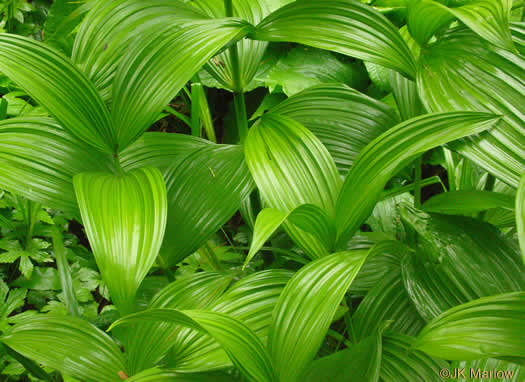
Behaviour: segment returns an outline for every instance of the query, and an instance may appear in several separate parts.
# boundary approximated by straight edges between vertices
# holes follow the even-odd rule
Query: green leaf
[[[418,350],[414,350],[413,346],[415,338],[390,331],[383,334],[383,349],[381,365],[381,379],[387,382],[411,382],[415,381],[438,382],[442,381],[439,373],[441,369],[450,367],[446,361],[432,358],[428,355]]]
[[[518,189],[518,192],[516,196],[516,224],[518,236],[523,262],[525,265],[525,172],[521,179]]]
[[[207,309],[219,298],[230,283],[232,276],[228,277],[221,273],[215,272],[202,272],[179,279],[165,287],[153,298],[148,306],[150,308],[169,308],[182,310],[187,309]],[[135,325],[129,334],[128,345],[128,362],[130,370],[133,373],[155,366],[170,349],[181,341],[181,329],[173,324],[156,322],[154,323],[140,323]]]
[[[246,164],[242,147],[230,145],[213,145],[209,144],[184,157],[182,161],[173,163],[165,172],[168,203],[168,216],[165,239],[161,251],[161,257],[166,264],[173,265],[179,262],[203,245],[205,241],[232,217],[239,208],[242,202],[251,192],[254,186],[250,173]]]
[[[270,93],[278,86],[282,87],[283,91],[286,95],[291,96],[312,86],[324,83],[338,83],[345,84],[352,88],[365,88],[367,77],[361,64],[353,63],[344,63],[337,59],[332,53],[327,51],[298,46],[289,51],[286,56],[280,58],[276,65],[270,70],[264,80],[266,86],[270,88]]]
[[[133,44],[140,38],[153,30],[159,32],[159,26],[168,23],[205,19],[207,17],[190,6],[184,4],[180,1],[152,0],[108,0],[91,2],[86,16],[81,24],[74,42],[72,54],[72,60],[90,79],[106,101],[110,101],[114,76],[118,66]]]
[[[525,273],[523,265],[519,260],[519,255],[513,245],[506,240],[498,229],[488,224],[470,218],[441,215],[429,215],[406,208],[402,211],[402,218],[412,229],[419,233],[418,240],[420,251],[406,257],[402,262],[403,276],[406,288],[417,310],[427,322],[445,310],[480,297],[503,293],[523,290],[525,286]]]
[[[79,173],[89,171],[103,171],[109,169],[111,164],[111,157],[98,151],[66,131],[53,120],[46,118],[25,117],[9,119],[0,122],[0,187],[46,206],[78,215],[78,209],[73,188],[73,176]]]
[[[43,365],[84,381],[111,381],[120,382],[119,372],[125,371],[123,354],[110,337],[84,320],[67,316],[37,315],[22,319],[0,338],[2,342],[21,354]]]
[[[433,356],[455,360],[464,360],[468,361],[485,358],[504,357],[512,357],[519,361],[523,364],[525,357],[525,345],[522,339],[522,334],[525,329],[525,292],[517,292],[481,298],[448,310],[429,323],[420,333],[413,346]]]
[[[124,313],[132,310],[135,294],[142,281],[155,261],[163,239],[167,215],[166,189],[160,170],[150,168],[133,170],[126,174],[114,175],[103,173],[83,173],[74,177],[75,188],[84,226],[93,250],[98,267],[115,304]]]
[[[393,24],[381,14],[369,6],[350,0],[311,0],[294,2],[281,8],[270,15],[257,25],[252,37],[258,40],[284,42],[293,42],[333,51],[385,66],[396,70],[409,77],[414,77],[415,69],[415,61],[409,49]]]
[[[332,222],[324,212],[317,206],[310,204],[304,204],[287,213],[271,208],[263,209],[258,215],[255,224],[252,242],[250,249],[245,261],[244,267],[263,246],[281,225],[285,223],[296,227],[310,235],[304,236],[296,243],[303,248],[311,258],[316,258],[329,253],[333,247],[335,240],[335,228]]]
[[[116,132],[110,119],[109,113],[103,101],[92,84],[68,59],[52,48],[46,45],[24,37],[6,34],[1,34],[0,39],[0,70],[20,86],[34,99],[48,110],[60,123],[63,127],[82,140],[105,152],[110,152],[116,147]]]
[[[344,350],[339,351],[314,361],[309,368],[302,379],[305,382],[323,382],[327,381],[350,382],[359,382],[363,381],[372,382],[377,382],[379,378],[382,348],[381,336],[378,332],[362,341]]]
[[[118,132],[119,150],[127,147],[155,122],[162,111],[180,90],[207,61],[230,41],[244,37],[252,27],[244,22],[226,19],[222,20],[200,21],[182,28],[176,24],[159,25],[139,38],[131,45],[129,51],[123,58],[115,75],[113,90],[112,117]]]
[[[74,32],[81,20],[81,16],[85,13],[80,3],[69,0],[56,0],[51,6],[45,22],[43,33],[43,38],[46,43],[55,47],[62,51],[70,57],[74,39]]]
[[[360,225],[372,211],[386,184],[394,174],[420,154],[432,148],[465,136],[482,132],[493,125],[499,119],[487,113],[457,112],[454,113],[429,114],[414,118],[397,125],[375,139],[362,151],[346,177],[339,196],[336,209],[336,225],[338,229],[338,245],[345,243],[356,232]]]
[[[299,270],[287,284],[280,297],[274,312],[274,320],[269,334],[268,345],[278,380],[292,382],[298,381],[314,357],[322,342],[343,297],[368,255],[368,250],[341,252],[326,256],[311,262]]]
[[[21,255],[20,258],[19,269],[21,273],[26,279],[30,279],[33,271],[34,266],[29,256],[27,255]]]
[[[407,24],[412,36],[422,45],[425,45],[430,38],[441,28],[451,23],[454,18],[458,18],[462,22],[483,38],[500,47],[507,50],[514,51],[514,47],[511,34],[509,28],[510,14],[510,10],[512,6],[512,1],[504,0],[478,0],[456,3],[461,6],[450,7],[443,4],[439,1],[427,0],[410,0],[408,8],[408,15]]]
[[[423,210],[429,212],[456,215],[473,213],[500,207],[510,210],[514,210],[514,197],[506,194],[487,191],[471,191],[461,190],[448,192],[436,195],[424,203]]]
[[[241,372],[252,381],[261,382],[270,382],[274,380],[272,365],[265,348],[255,333],[239,321],[228,315],[214,312],[194,310],[186,311],[180,311],[173,309],[151,309],[126,316],[116,321],[108,330],[120,325],[148,321],[158,321],[175,323],[187,327],[209,334],[218,341]]]
[[[460,110],[485,111],[503,115],[503,120],[493,129],[482,134],[452,143],[450,147],[509,185],[516,188],[520,177],[525,171],[525,119],[519,108],[525,101],[525,68],[523,57],[491,46],[466,29],[455,29],[442,38],[429,49],[422,49],[417,81],[419,94],[427,110],[435,112],[440,112]]]
[[[333,158],[340,173],[345,175],[352,165],[358,155],[369,143],[391,127],[399,123],[399,118],[390,107],[383,103],[341,84],[327,84],[316,86],[294,95],[270,110],[270,113],[290,117],[303,125],[312,132],[322,142]]]
[[[357,340],[361,340],[372,334],[388,321],[392,321],[388,328],[400,333],[410,335],[416,335],[423,327],[425,323],[422,319],[418,312],[414,307],[404,286],[400,268],[394,268],[387,274],[373,287],[369,291],[365,298],[361,301],[352,317],[352,329],[354,332]]]

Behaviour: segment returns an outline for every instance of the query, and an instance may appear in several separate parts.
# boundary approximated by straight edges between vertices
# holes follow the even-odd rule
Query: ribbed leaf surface
[[[523,262],[525,265],[525,173],[521,179],[516,197],[516,222],[518,237],[520,245]]]
[[[271,113],[292,118],[314,133],[317,138],[323,143],[335,161],[340,173],[346,175],[359,153],[374,139],[390,128],[399,123],[399,118],[392,108],[349,87],[339,84],[327,84],[309,88],[289,98],[270,110]]]
[[[0,184],[2,188],[23,196],[30,200],[41,203],[45,206],[58,209],[79,216],[73,185],[73,177],[81,172],[109,170],[112,160],[111,156],[100,152],[62,128],[51,118],[24,117],[5,120],[0,122]]]
[[[308,365],[312,361],[324,338],[339,305],[346,292],[366,258],[368,250],[341,252],[326,256],[311,262],[298,271],[286,286],[280,297],[274,312],[274,319],[269,335],[268,344],[278,380],[292,382],[298,381]]]
[[[134,170],[124,175],[114,175],[103,173],[83,173],[74,177],[75,190],[87,236],[92,247],[98,267],[114,302],[123,314],[132,310],[135,294],[142,281],[155,261],[163,239],[166,223],[167,212],[166,189],[160,170],[150,168]]]
[[[2,34],[0,38],[0,70],[21,87],[34,99],[48,110],[60,123],[63,127],[79,138],[105,152],[111,152],[116,146],[116,132],[111,121],[108,110],[95,88],[91,83],[70,60],[49,46],[21,36]]]
[[[430,111],[439,112],[459,110],[487,111],[504,116],[504,120],[491,131],[451,144],[452,148],[473,161],[504,182],[516,188],[521,174],[525,172],[525,115],[521,107],[525,101],[525,62],[522,56],[490,46],[468,30],[457,29],[442,38],[430,48],[422,51],[417,81],[419,93],[426,108]]]
[[[406,165],[420,153],[448,142],[465,136],[482,132],[494,124],[499,119],[489,114],[481,113],[457,112],[455,113],[429,114],[408,120],[392,128],[371,142],[361,153],[346,177],[338,199],[336,211],[336,225],[338,229],[338,245],[342,245],[349,240],[372,211],[384,187],[388,181],[401,167]]]
[[[283,7],[271,14],[258,24],[253,36],[256,40],[295,42],[352,56],[394,69],[409,77],[414,77],[415,69],[414,59],[411,52],[393,24],[381,14],[370,7],[355,1],[347,0],[310,0],[294,2]]]
[[[525,291],[516,293],[502,294],[478,299],[451,309],[438,316],[422,330],[414,344],[415,348],[434,356],[454,360],[472,360],[497,357],[512,357],[523,364],[525,359],[525,344],[523,340],[523,333],[525,329]]]
[[[100,381],[117,382],[121,381],[119,372],[126,372],[124,356],[115,342],[106,334],[87,322],[78,318],[66,316],[38,315],[23,318],[0,337],[0,342],[4,343],[21,354],[46,366],[83,381],[100,382]]]
[[[514,197],[503,193],[484,191],[476,191],[458,190],[439,194],[433,197],[424,203],[423,209],[428,212],[456,215],[473,213],[500,207],[509,210],[514,210]]]

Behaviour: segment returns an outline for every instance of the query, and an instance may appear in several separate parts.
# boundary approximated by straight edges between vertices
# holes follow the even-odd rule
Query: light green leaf
[[[29,256],[27,255],[21,255],[20,258],[19,269],[21,273],[26,279],[30,279],[33,271],[33,267],[34,267]]]
[[[212,336],[219,342],[233,362],[247,378],[253,381],[260,382],[270,382],[274,380],[272,365],[266,350],[262,343],[252,330],[245,326],[242,322],[235,319],[226,314],[198,310],[180,311],[173,309],[150,309],[145,311],[126,316],[116,321],[108,330],[120,325],[148,321],[153,322],[157,321],[174,323],[206,333]]]
[[[102,153],[75,137],[60,126],[52,119],[47,118],[25,117],[5,120],[0,122],[0,187],[43,205],[78,215],[78,209],[74,192],[72,177],[79,173],[89,171],[108,171],[111,165],[111,156]]]
[[[500,207],[510,210],[514,210],[514,197],[506,194],[487,191],[471,191],[461,190],[448,192],[436,195],[424,203],[423,210],[429,212],[456,215],[473,213]]]
[[[505,239],[496,227],[470,218],[441,215],[429,215],[406,208],[402,212],[403,221],[419,234],[418,241],[421,251],[405,257],[402,263],[403,275],[406,288],[416,308],[425,320],[429,321],[445,310],[480,297],[503,293],[523,290],[525,286],[525,269],[514,246]]]
[[[396,172],[420,154],[432,148],[465,136],[482,132],[500,119],[486,113],[460,112],[455,113],[429,114],[414,118],[397,125],[375,139],[362,151],[346,177],[338,199],[336,210],[336,225],[338,229],[338,246],[349,240],[372,211],[386,184]]]
[[[413,346],[433,356],[455,360],[473,360],[485,358],[508,357],[518,360],[523,364],[525,357],[525,344],[522,337],[525,327],[525,292],[517,292],[481,298],[448,310],[429,323],[420,333]]]
[[[516,224],[517,228],[518,236],[523,262],[525,265],[525,172],[521,179],[518,189],[518,192],[516,196]]]
[[[22,319],[0,338],[2,342],[23,355],[43,365],[84,381],[97,382],[101,381],[120,382],[119,372],[125,372],[125,366],[124,356],[114,341],[107,335],[94,326],[83,320],[67,316],[37,315]]]
[[[24,37],[6,34],[1,34],[0,39],[0,70],[20,86],[34,99],[48,110],[60,123],[63,127],[82,140],[105,152],[111,152],[116,146],[116,132],[110,119],[109,113],[103,101],[90,81],[65,57],[57,51],[46,45]]]
[[[200,21],[182,28],[176,24],[159,25],[139,37],[130,47],[128,52],[123,58],[115,75],[113,90],[112,117],[118,132],[119,150],[127,147],[155,122],[162,111],[178,92],[209,59],[229,42],[243,37],[253,28],[245,22],[227,19]]]
[[[299,380],[318,350],[325,336],[340,303],[349,287],[368,255],[368,250],[341,252],[326,256],[311,262],[299,270],[287,284],[280,297],[274,312],[274,320],[269,334],[268,345],[276,373],[280,381],[294,382]]]
[[[376,333],[344,350],[339,351],[314,361],[309,368],[302,379],[303,382],[324,382],[328,381],[347,382],[360,382],[364,381],[371,382],[375,382],[379,381],[382,349],[381,337],[380,333]]]
[[[310,88],[291,97],[270,110],[271,113],[292,118],[306,127],[322,142],[333,158],[340,173],[345,175],[360,152],[374,139],[390,128],[399,123],[399,118],[389,106],[342,84],[326,84]]]
[[[503,120],[493,129],[482,134],[452,143],[450,147],[509,185],[516,188],[520,177],[525,171],[525,116],[520,107],[525,101],[525,66],[523,57],[504,50],[494,48],[466,29],[455,29],[442,38],[430,48],[422,50],[417,81],[419,94],[427,110],[435,112],[462,110],[485,111],[503,115]]]
[[[393,24],[381,14],[370,7],[355,1],[347,0],[312,0],[294,2],[281,8],[270,15],[258,24],[252,37],[258,40],[299,43],[344,54],[385,66],[398,71],[409,77],[414,77],[415,69],[414,59],[409,49]]]
[[[446,6],[439,1],[427,0],[412,0],[408,2],[408,14],[407,25],[412,35],[421,45],[425,45],[430,38],[441,28],[447,26],[456,17],[483,38],[500,47],[507,50],[514,51],[514,47],[509,27],[510,16],[510,12],[512,5],[512,0],[478,0],[462,2],[457,2],[457,6]]]
[[[282,224],[287,223],[300,229],[311,235],[305,240],[301,240],[298,244],[314,258],[319,257],[330,252],[333,247],[335,240],[335,228],[332,222],[320,208],[311,204],[304,204],[287,213],[271,208],[264,208],[258,215],[255,223],[253,237],[250,249],[245,261],[245,267],[262,247]]]
[[[74,177],[75,189],[84,225],[103,279],[107,285],[114,303],[124,313],[133,310],[134,297],[140,284],[155,261],[163,239],[166,224],[167,212],[166,189],[160,170],[148,168],[134,170],[122,175],[114,175],[103,173],[83,173]]]
[[[173,265],[179,262],[196,250],[212,235],[235,214],[242,202],[251,192],[254,186],[251,176],[245,161],[243,148],[239,146],[206,144],[205,146],[187,155],[180,161],[175,161],[165,172],[168,203],[168,216],[165,239],[161,251],[161,257],[166,264]]]
[[[119,64],[137,39],[152,31],[159,31],[159,25],[166,25],[166,23],[183,23],[195,20],[206,19],[205,15],[179,1],[173,0],[100,0],[91,3],[86,16],[81,24],[74,42],[72,60],[89,78],[106,101],[110,101],[113,81],[115,73]]]
[[[492,358],[470,361],[453,362],[450,367],[451,374],[455,370],[464,370],[463,375],[466,377],[460,381],[464,382],[472,382],[487,381],[491,382],[501,380],[513,382],[521,382],[525,379],[525,375],[521,366],[516,364]]]
[[[358,88],[363,89],[366,85],[367,77],[361,63],[344,63],[339,60],[330,52],[306,47],[298,46],[289,51],[286,56],[282,57],[268,73],[264,80],[266,86],[270,88],[270,93],[278,86],[282,87],[283,91],[286,95],[291,96],[310,87],[324,83],[338,83],[345,84],[352,88]]]
[[[441,369],[449,367],[449,364],[445,361],[432,358],[426,354],[418,350],[413,349],[415,338],[390,331],[383,334],[383,348],[381,367],[381,379],[387,382],[411,382],[415,381],[436,382],[441,382],[442,380],[439,373]]]

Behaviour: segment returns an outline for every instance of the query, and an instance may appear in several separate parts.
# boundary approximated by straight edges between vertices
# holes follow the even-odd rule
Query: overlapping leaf
[[[399,119],[394,111],[390,107],[383,103],[341,84],[327,84],[312,87],[289,98],[270,110],[271,113],[292,118],[314,133],[317,138],[323,143],[333,158],[341,174],[345,175],[362,149],[381,134],[398,123]]]
[[[2,188],[23,196],[30,200],[41,203],[45,206],[58,209],[78,216],[78,209],[73,187],[73,177],[79,173],[89,171],[109,171],[112,160],[110,155],[103,154],[74,136],[60,126],[51,118],[26,117],[5,120],[0,122],[0,184]]]
[[[1,34],[0,39],[0,70],[21,87],[34,99],[43,106],[59,121],[61,125],[75,136],[105,152],[111,152],[116,148],[117,140],[116,131],[111,121],[107,108],[91,82],[62,54],[46,45],[24,37],[6,34]]]
[[[338,245],[342,245],[350,239],[370,213],[389,179],[403,166],[407,164],[419,154],[445,143],[465,136],[482,132],[493,125],[499,119],[489,114],[483,113],[455,112],[457,113],[428,114],[408,120],[392,128],[371,142],[361,153],[346,177],[338,199],[336,210],[336,225],[338,229]]]
[[[258,24],[252,36],[256,40],[295,42],[352,56],[388,67],[398,71],[409,77],[414,77],[415,69],[414,59],[411,52],[393,24],[381,14],[365,4],[349,0],[311,0],[294,2],[279,9],[271,14]]]
[[[525,173],[521,179],[516,197],[516,223],[518,235],[523,261],[525,265]]]
[[[505,116],[494,130],[453,143],[451,147],[506,183],[516,188],[520,177],[525,170],[525,117],[520,107],[525,101],[525,68],[523,56],[490,46],[470,31],[465,29],[455,29],[429,48],[422,50],[417,81],[419,94],[425,106],[430,111],[439,112],[459,110],[488,111]]]
[[[136,291],[157,257],[165,231],[167,212],[166,190],[163,177],[158,169],[145,168],[131,171],[127,174],[117,175],[102,173],[82,173],[74,178],[75,190],[85,228],[93,250],[98,267],[114,302],[124,314],[132,310]]]
[[[116,343],[107,335],[86,321],[68,316],[37,315],[23,318],[14,326],[0,337],[0,341],[4,343],[19,353],[44,365],[80,380],[96,382],[100,381],[117,382],[122,381],[118,372],[125,372],[125,361],[122,353]]]
[[[454,215],[467,214],[500,207],[509,210],[514,210],[514,197],[506,194],[486,191],[470,191],[460,190],[439,194],[433,197],[424,204],[423,209],[428,212],[448,214]]]
[[[429,323],[420,333],[413,346],[418,349],[434,356],[454,360],[472,360],[499,357],[511,357],[522,364],[525,362],[525,344],[522,339],[522,335],[525,328],[525,292],[517,292],[481,298],[448,310]]]
[[[275,310],[273,323],[269,334],[268,345],[277,377],[281,381],[293,382],[298,381],[308,365],[312,361],[322,342],[331,323],[338,306],[366,258],[368,251],[364,250],[341,252],[320,258],[308,264],[295,274],[281,294]]]

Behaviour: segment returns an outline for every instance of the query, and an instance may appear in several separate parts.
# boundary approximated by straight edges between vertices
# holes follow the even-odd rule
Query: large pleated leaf
[[[516,197],[516,224],[517,228],[518,236],[523,262],[525,265],[525,173],[521,179]]]
[[[234,91],[242,92],[248,91],[255,76],[264,59],[264,55],[268,44],[267,42],[245,39],[237,42],[238,56],[238,64],[234,65],[230,51],[218,55],[205,66],[206,70],[225,88]],[[232,12],[233,16],[243,19],[254,25],[258,23],[266,16],[283,5],[293,0],[232,0]],[[225,8],[225,4],[223,0],[193,0],[192,4],[213,18],[223,18],[227,16]],[[233,72],[238,70],[238,77],[237,80]]]
[[[46,366],[83,381],[99,382],[100,381],[117,382],[121,381],[119,373],[126,373],[124,356],[115,342],[106,334],[84,320],[68,316],[36,315],[19,319],[18,323],[0,337],[0,341],[21,354]]]
[[[369,6],[350,0],[311,0],[294,2],[279,9],[264,19],[257,27],[252,37],[258,40],[272,41],[295,42],[352,56],[388,67],[398,71],[409,77],[414,77],[415,69],[415,62],[411,52],[395,27],[382,15]]]
[[[441,28],[447,25],[456,17],[483,38],[496,45],[504,49],[514,50],[511,33],[509,28],[510,14],[510,10],[512,6],[512,1],[504,0],[479,0],[463,2],[458,2],[460,6],[453,7],[449,7],[438,1],[430,0],[411,0],[409,3],[407,24],[412,35],[419,43],[423,45]]]
[[[464,379],[461,379],[462,382],[495,381],[500,380],[506,380],[512,382],[520,382],[525,379],[524,368],[520,365],[513,363],[491,358],[480,360],[453,362],[450,367],[450,371],[458,370],[463,371]]]
[[[371,334],[382,326],[387,321],[392,321],[389,327],[389,329],[408,335],[416,335],[423,327],[425,323],[413,305],[411,300],[404,286],[400,268],[394,268],[387,274],[372,288],[361,302],[352,317],[352,328],[358,340],[363,339]]]
[[[426,108],[430,111],[440,112],[458,110],[486,111],[505,116],[494,130],[453,143],[451,147],[506,183],[516,188],[521,174],[525,171],[525,115],[520,107],[525,101],[525,64],[522,56],[500,49],[494,48],[466,29],[456,29],[445,36],[430,48],[422,50],[417,80],[419,93]]]
[[[211,144],[193,152],[181,161],[176,161],[165,173],[168,203],[168,218],[165,238],[161,252],[161,256],[166,264],[171,265],[178,263],[197,249],[224,224],[231,218],[254,187],[253,181],[245,162],[243,150],[241,146],[215,145]]]
[[[92,2],[89,11],[80,26],[73,47],[72,60],[91,80],[105,100],[110,100],[112,79],[122,58],[133,43],[145,33],[168,23],[182,25],[192,20],[206,19],[205,15],[180,1],[154,0],[104,0]]]
[[[209,309],[218,312],[227,314],[241,321],[255,333],[263,343],[266,343],[269,329],[272,321],[272,314],[281,292],[294,273],[283,270],[265,270],[246,277],[232,285]],[[194,331],[181,331],[178,336],[169,363],[181,371],[193,371],[206,370],[212,368],[221,368],[232,365],[224,351],[214,339]]]
[[[292,118],[314,133],[317,138],[323,143],[333,158],[341,174],[345,175],[362,149],[374,139],[391,127],[399,123],[399,119],[394,110],[385,104],[344,85],[338,84],[327,84],[309,88],[289,98],[270,110],[271,113]]]
[[[298,271],[288,283],[281,295],[274,312],[274,320],[269,334],[268,345],[276,373],[279,380],[293,382],[298,381],[308,365],[312,361],[324,338],[339,305],[346,292],[366,258],[369,251],[364,250],[341,252],[320,258],[308,264]]]
[[[473,213],[500,207],[509,210],[514,210],[514,197],[503,193],[484,191],[476,191],[458,190],[439,194],[426,201],[423,207],[424,211],[447,214],[456,215]]]
[[[191,154],[198,150],[211,144],[211,142],[194,136],[182,134],[155,132],[151,132],[143,135],[131,145],[120,153],[120,162],[122,167],[127,170],[145,167],[153,167],[157,168],[166,176],[170,169],[183,161]]]
[[[288,212],[303,204],[312,204],[324,210],[329,217],[333,217],[336,199],[341,183],[335,164],[329,153],[320,141],[310,131],[300,124],[289,118],[271,113],[262,117],[250,130],[244,147],[247,163],[263,199],[269,207],[277,209],[283,212]]]
[[[271,208],[263,209],[258,215],[255,223],[251,247],[245,262],[246,265],[282,224],[287,223],[300,229],[310,235],[301,237],[297,244],[312,258],[316,258],[329,253],[333,248],[335,240],[335,228],[333,223],[319,207],[311,204],[304,204],[287,213]]]
[[[91,82],[63,55],[49,46],[21,36],[2,34],[0,38],[0,70],[21,87],[34,99],[48,110],[60,123],[63,127],[79,138],[103,151],[110,152],[116,148],[116,135],[107,108]]]
[[[264,346],[255,333],[240,321],[226,314],[200,310],[179,311],[174,309],[162,309],[151,309],[123,317],[115,322],[110,329],[123,324],[129,324],[143,322],[170,322],[209,334],[219,342],[233,362],[247,378],[256,382],[274,381],[272,365],[268,354]]]
[[[504,357],[511,357],[521,364],[525,364],[525,344],[523,340],[523,333],[525,329],[525,292],[517,292],[481,298],[451,309],[438,316],[422,330],[414,344],[414,348],[421,350],[431,355],[452,360],[473,360],[485,358]]]
[[[308,369],[301,381],[306,382],[323,382],[327,381],[350,382],[356,382],[360,381],[375,382],[379,381],[382,349],[382,341],[380,333],[375,333],[370,336],[346,349],[334,353],[325,357],[315,360]]]
[[[336,225],[338,229],[338,239],[339,245],[349,240],[372,211],[384,187],[390,178],[403,166],[407,164],[419,154],[427,150],[468,135],[480,133],[493,125],[499,119],[487,113],[457,112],[454,113],[428,114],[408,120],[392,128],[378,137],[367,146],[361,153],[346,177],[338,199],[336,211]]]
[[[226,19],[221,20],[199,21],[184,27],[170,24],[158,27],[144,34],[131,45],[128,52],[123,58],[115,75],[113,90],[112,117],[118,132],[119,149],[123,149],[138,138],[156,120],[163,109],[178,92],[209,59],[231,40],[242,38],[252,27],[245,22]]]
[[[405,209],[402,215],[403,220],[419,233],[419,243],[423,251],[405,257],[402,264],[404,281],[408,292],[418,311],[425,320],[429,321],[445,310],[480,297],[522,290],[525,286],[525,270],[516,250],[501,234],[498,229],[488,224],[470,218],[439,215],[429,215]]]
[[[158,169],[145,168],[131,171],[127,174],[115,175],[103,173],[85,173],[75,176],[74,181],[75,190],[86,232],[95,256],[98,267],[114,302],[123,314],[132,310],[135,294],[142,281],[155,261],[163,239],[166,224],[167,212],[166,189],[162,175]]]
[[[175,281],[164,288],[154,297],[148,306],[150,308],[197,309],[205,309],[211,307],[223,293],[232,280],[232,276],[226,276],[222,273],[216,272],[203,272],[184,277]],[[154,323],[144,323],[136,324],[129,335],[127,352],[129,369],[133,373],[152,367],[159,363],[169,350],[179,342],[173,335],[181,331],[178,326],[168,323],[156,322]]]
[[[446,368],[450,365],[447,362],[439,359],[435,359],[420,351],[413,349],[415,338],[390,331],[383,334],[383,348],[381,367],[381,379],[387,382],[411,382],[415,381],[436,382],[442,381],[439,373],[441,369]]]
[[[55,208],[78,216],[78,209],[73,186],[73,177],[81,172],[109,170],[113,160],[110,155],[103,154],[65,130],[50,118],[25,117],[5,120],[0,122],[0,187],[25,197],[30,200],[40,203],[47,207]]]

